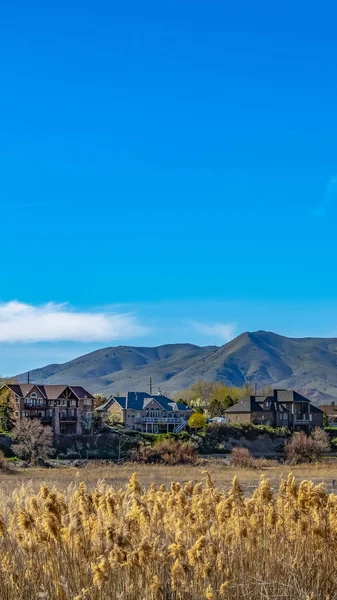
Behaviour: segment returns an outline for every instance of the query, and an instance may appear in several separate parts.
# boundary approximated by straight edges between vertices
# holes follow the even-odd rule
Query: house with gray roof
[[[296,430],[303,429],[308,431],[317,426],[323,427],[323,411],[317,406],[310,402],[310,400],[294,390],[274,389],[272,394],[268,395],[252,395],[242,398],[234,405],[226,410],[224,414],[228,423],[239,424],[248,423],[269,425],[275,427],[285,427],[292,430]]]
[[[111,398],[104,404],[97,408],[98,413],[105,417],[112,415],[128,428],[144,432],[153,433],[171,432],[178,433],[186,427],[188,419],[192,412],[188,407],[167,397],[160,393],[152,395],[146,392],[128,392],[126,396],[120,397],[116,396]]]

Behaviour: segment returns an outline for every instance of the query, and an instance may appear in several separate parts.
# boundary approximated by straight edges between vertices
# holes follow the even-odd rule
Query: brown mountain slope
[[[267,385],[296,389],[319,401],[325,402],[329,399],[337,398],[337,338],[289,338],[270,332],[258,331],[244,333],[223,346],[200,347],[189,344],[174,344],[148,348],[140,348],[124,346],[103,349],[78,358],[62,365],[51,365],[31,372],[31,380],[46,383],[76,383],[81,384],[93,392],[100,391],[106,394],[136,390],[147,390],[151,375],[155,389],[159,387],[168,394],[187,387],[197,380],[220,381],[232,385],[241,386],[245,383],[257,384],[258,388]],[[20,374],[17,379],[25,380],[27,374]]]

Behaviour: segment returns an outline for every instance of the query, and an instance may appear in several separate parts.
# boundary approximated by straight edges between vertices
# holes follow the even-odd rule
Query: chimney
[[[28,372],[27,377],[27,383],[30,384],[30,372]]]
[[[152,377],[150,377],[149,387],[150,389],[150,397],[152,394]]]

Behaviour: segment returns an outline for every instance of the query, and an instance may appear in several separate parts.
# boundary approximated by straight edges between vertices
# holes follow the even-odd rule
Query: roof
[[[24,398],[30,395],[30,394],[34,388],[37,388],[43,398],[50,399],[56,399],[60,397],[63,392],[68,388],[78,399],[89,398],[93,399],[93,396],[86,390],[82,386],[56,385],[27,384],[6,384],[3,387],[7,386],[13,393],[19,397]]]
[[[240,399],[236,404],[228,408],[224,413],[243,413],[258,412],[262,412],[265,410],[262,405],[262,399],[260,402],[256,402],[253,396],[249,396]]]
[[[310,400],[294,390],[273,390],[274,394],[266,396],[252,395],[242,398],[234,405],[226,410],[225,413],[240,413],[263,412],[271,410],[290,411],[289,403],[298,402],[303,402],[310,403],[310,411],[318,413],[323,411],[319,407],[310,402]],[[266,401],[270,402],[270,406],[264,408],[264,402]]]
[[[168,411],[184,411],[189,410],[185,404],[179,403],[161,394],[157,394],[151,395],[147,392],[128,392],[126,397],[112,397],[105,403],[97,408],[98,411],[103,412],[109,408],[114,401],[123,409],[138,410],[145,410],[147,405],[154,400],[158,404],[161,409]]]

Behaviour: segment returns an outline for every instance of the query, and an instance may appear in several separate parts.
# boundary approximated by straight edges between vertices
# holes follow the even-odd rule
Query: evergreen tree
[[[14,413],[14,409],[11,398],[9,389],[3,388],[5,389],[0,390],[0,429],[3,431],[10,431],[13,427],[15,422]]]

